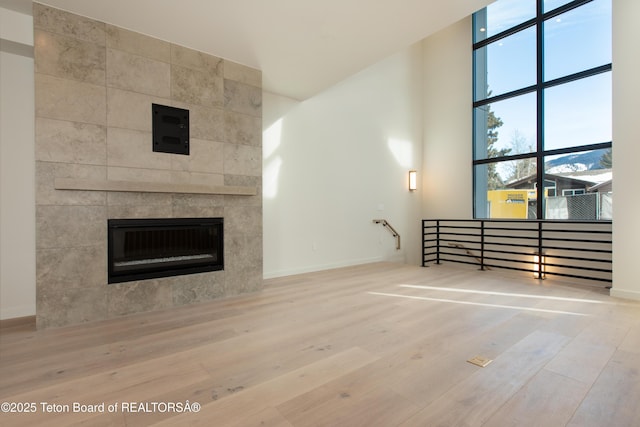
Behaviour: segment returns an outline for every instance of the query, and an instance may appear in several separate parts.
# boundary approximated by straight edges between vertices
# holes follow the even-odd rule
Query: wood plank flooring
[[[227,426],[406,426],[640,426],[640,304],[610,297],[605,289],[576,285],[446,265],[424,268],[392,263],[377,263],[267,280],[263,292],[198,305],[63,328],[35,331],[28,325],[0,328],[0,402],[9,402],[9,409],[33,409],[31,413],[0,412],[1,426],[169,426],[180,425]],[[483,369],[466,361],[477,355],[494,360]]]

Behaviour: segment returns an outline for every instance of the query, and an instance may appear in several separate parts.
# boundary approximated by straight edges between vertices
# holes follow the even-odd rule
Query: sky
[[[611,141],[611,73],[605,73],[545,90],[545,150]],[[590,3],[546,21],[544,29],[545,47],[545,80],[550,80],[611,62],[611,0],[595,0]],[[488,66],[488,83],[492,96],[535,84],[535,61],[536,43],[535,28],[530,28],[487,46]],[[526,139],[525,147],[536,147],[536,125],[535,120],[536,98],[534,93],[491,104],[491,108],[504,124],[498,130],[500,136],[495,148],[510,147],[515,134]],[[488,7],[486,35],[491,36],[533,17],[535,13],[535,0],[499,0]],[[545,12],[570,2],[569,0],[544,0]]]

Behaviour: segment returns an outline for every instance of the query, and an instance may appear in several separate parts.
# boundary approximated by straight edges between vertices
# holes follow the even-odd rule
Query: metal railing
[[[454,262],[476,265],[482,270],[496,268],[528,272],[541,279],[550,276],[555,276],[612,283],[612,227],[610,221],[560,221],[538,220],[527,221],[519,220],[436,220],[422,220],[423,246],[422,267],[426,266],[430,263]]]

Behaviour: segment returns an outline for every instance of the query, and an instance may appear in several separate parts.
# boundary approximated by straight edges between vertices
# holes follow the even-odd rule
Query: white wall
[[[34,98],[33,57],[24,55],[29,53],[33,44],[32,17],[0,7],[0,214],[0,319],[14,318],[35,314],[35,224],[34,131]]]
[[[423,182],[424,194],[422,211],[424,219],[467,219],[473,217],[472,204],[472,77],[471,17],[469,17],[452,25],[423,41],[424,81],[424,133]]]
[[[638,165],[640,158],[640,129],[638,122],[640,91],[640,58],[637,46],[640,39],[640,28],[637,23],[640,12],[640,2],[636,0],[614,0],[613,5],[613,154],[614,192],[613,249],[614,255],[612,296],[640,299],[640,279],[638,275],[637,265],[639,261],[637,245],[640,240],[640,199],[637,195],[640,182],[640,169]]]
[[[382,260],[394,260],[416,264],[420,263],[420,190],[411,194],[407,189],[408,170],[416,168],[421,175],[422,143],[421,110],[421,46],[416,45],[366,69],[315,97],[300,103],[270,94],[263,96],[264,134],[263,186],[264,202],[264,266],[265,278]],[[385,228],[372,222],[374,218],[386,218],[401,235],[402,250],[396,251],[394,238]]]

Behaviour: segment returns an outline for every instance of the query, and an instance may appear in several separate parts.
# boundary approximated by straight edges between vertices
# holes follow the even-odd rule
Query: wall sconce
[[[535,256],[534,254],[534,278],[539,279],[545,279],[545,258],[544,254],[540,255],[536,254]]]
[[[409,173],[409,190],[411,191],[415,191],[417,188],[417,171],[413,170],[410,170]]]

